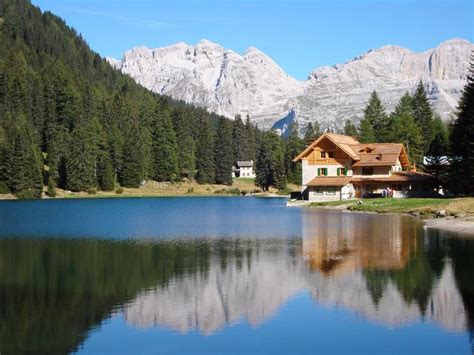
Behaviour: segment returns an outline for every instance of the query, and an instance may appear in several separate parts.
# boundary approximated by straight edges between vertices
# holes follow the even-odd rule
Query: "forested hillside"
[[[231,167],[234,160],[256,159],[258,142],[262,133],[248,121],[244,123],[240,118],[232,121],[197,108],[154,94],[138,85],[130,78],[114,69],[102,58],[90,49],[86,41],[60,18],[48,12],[43,13],[27,0],[0,0],[0,193],[11,192],[22,198],[40,197],[44,186],[48,186],[48,194],[54,196],[56,186],[73,191],[113,190],[118,184],[128,187],[138,187],[143,180],[171,181],[185,178],[196,179],[202,183],[232,183]]]

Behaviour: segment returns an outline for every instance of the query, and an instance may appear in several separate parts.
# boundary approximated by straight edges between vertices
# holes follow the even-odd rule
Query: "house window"
[[[362,170],[362,175],[373,175],[373,167],[363,167]]]
[[[322,151],[320,153],[321,158],[324,158],[322,159],[326,158],[326,152]]]
[[[347,176],[348,169],[346,168],[338,168],[337,171],[337,175],[340,176]]]
[[[315,188],[314,192],[315,192],[316,195],[322,195],[323,193],[323,189],[321,188]]]
[[[326,168],[318,168],[318,176],[327,176],[328,174],[328,169]]]
[[[336,187],[328,187],[326,191],[327,194],[330,195],[335,195],[336,193]]]
[[[334,152],[331,151],[329,152],[328,153],[329,158],[334,158]]]

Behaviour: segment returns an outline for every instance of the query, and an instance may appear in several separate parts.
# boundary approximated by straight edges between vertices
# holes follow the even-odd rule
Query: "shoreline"
[[[474,238],[474,198],[455,198],[449,199],[445,199],[373,199],[361,200],[362,204],[358,204],[359,200],[347,201],[340,201],[317,203],[312,203],[297,201],[289,201],[288,206],[309,208],[338,210],[348,213],[367,213],[408,215],[420,219],[424,224],[425,228],[434,229],[458,233],[459,237]]]
[[[474,220],[472,217],[470,218],[442,217],[444,218],[435,218],[423,219],[426,228],[458,233],[462,237],[470,238],[474,238]]]
[[[42,199],[48,200],[59,199],[103,198],[141,198],[170,197],[215,197],[219,196],[232,197],[243,196],[266,197],[289,197],[287,191],[278,192],[278,190],[272,188],[268,191],[263,192],[255,185],[253,180],[243,179],[234,179],[233,185],[205,184],[199,184],[196,182],[158,182],[150,180],[144,185],[137,188],[130,188],[118,187],[113,191],[102,191],[94,189],[89,193],[84,191],[80,192],[74,192],[63,189],[56,188],[56,196],[52,197],[48,196],[46,186],[43,190]],[[16,196],[12,194],[0,194],[0,200],[19,200]],[[289,186],[290,191],[294,186]]]

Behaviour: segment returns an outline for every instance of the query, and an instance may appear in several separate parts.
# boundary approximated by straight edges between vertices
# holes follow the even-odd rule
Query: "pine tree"
[[[427,167],[426,171],[436,177],[440,182],[445,182],[447,177],[447,158],[449,150],[449,133],[447,128],[444,124],[439,116],[435,115],[433,122],[433,139],[426,155]]]
[[[386,130],[387,122],[387,116],[385,112],[385,109],[380,100],[376,91],[372,92],[372,93],[368,103],[364,110],[364,118],[360,121],[361,142],[367,142],[368,138],[369,139],[375,138],[372,142],[377,142],[384,141],[384,134]]]
[[[423,153],[426,153],[429,149],[431,142],[433,138],[433,111],[427,97],[425,89],[422,81],[420,80],[414,95],[412,104],[413,106],[413,113],[415,121],[421,128],[424,144],[423,149]]]
[[[233,161],[241,161],[245,160],[249,158],[246,151],[246,134],[245,127],[240,115],[236,115],[233,122],[232,133]]]
[[[221,184],[232,185],[232,177],[233,155],[232,151],[233,135],[231,124],[224,117],[219,117],[215,141],[215,180],[217,184]],[[235,124],[234,126],[234,133],[235,131]]]
[[[34,143],[32,129],[25,115],[19,115],[16,121],[9,126],[6,133],[8,138],[7,168],[8,170],[10,190],[19,198],[40,198],[42,194],[42,159],[39,149]]]
[[[176,136],[168,109],[160,109],[158,108],[155,114],[155,118],[152,137],[153,137],[152,148],[153,172],[152,177],[157,181],[172,181],[176,180],[178,172],[178,164],[177,149],[178,151]]]
[[[264,133],[261,141],[259,147],[256,165],[256,185],[260,187],[264,191],[268,191],[271,186],[272,186],[278,189],[284,189],[286,186],[286,182],[284,160],[284,149],[282,139],[275,132],[271,131]]]
[[[208,184],[215,183],[215,168],[214,145],[214,136],[209,118],[201,114],[198,120],[200,128],[198,134],[196,156],[196,165],[197,171],[196,178],[199,184]]]
[[[182,109],[180,108],[173,111],[173,124],[176,132],[178,151],[178,170],[181,178],[193,179],[196,172],[196,159],[195,155],[196,145],[192,136],[191,123],[191,118],[189,114]]]
[[[470,66],[470,70],[466,84],[464,88],[463,93],[458,105],[458,110],[457,119],[453,125],[450,140],[452,159],[450,173],[450,187],[453,192],[459,194],[464,194],[470,196],[474,196],[474,57]]]
[[[354,137],[356,138],[358,137],[358,133],[356,128],[354,124],[353,124],[351,120],[347,119],[345,122],[343,133],[348,136]]]
[[[8,185],[9,181],[8,158],[9,153],[7,136],[4,128],[0,125],[0,194],[5,194],[10,192]]]
[[[360,143],[373,143],[377,141],[376,138],[374,129],[372,125],[369,120],[363,118],[360,122],[358,135]]]
[[[304,141],[298,136],[298,124],[294,121],[289,128],[289,133],[286,141],[285,152],[285,171],[288,182],[296,184],[300,184],[301,180],[302,168],[300,163],[293,162],[293,160],[305,147]]]
[[[245,140],[246,152],[244,161],[245,160],[251,160],[254,162],[256,161],[257,151],[257,138],[258,130],[255,126],[251,124],[249,115],[246,116],[245,127]],[[235,158],[234,156],[234,160],[235,162]]]
[[[144,137],[148,134],[141,125],[137,117],[132,117],[127,126],[128,127],[125,132],[124,142],[124,146],[127,151],[123,156],[123,160],[121,168],[119,172],[119,178],[121,185],[125,187],[138,188],[146,176],[145,142]]]
[[[305,130],[304,141],[307,145],[308,144],[321,136],[322,133],[320,129],[320,125],[319,125],[318,121],[314,121],[314,124],[311,122],[308,123]]]
[[[391,142],[403,143],[404,144],[411,161],[421,165],[423,156],[423,140],[421,130],[415,121],[411,108],[412,100],[408,94],[405,94],[400,100],[394,111],[388,120],[387,136]]]
[[[66,187],[72,191],[86,191],[97,186],[96,173],[96,149],[93,135],[87,123],[83,122],[74,129],[71,135],[71,139],[66,160],[66,177],[67,175]]]

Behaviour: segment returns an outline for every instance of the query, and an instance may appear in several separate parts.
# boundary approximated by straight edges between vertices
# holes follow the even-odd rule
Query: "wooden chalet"
[[[358,142],[355,138],[332,133],[325,133],[314,141],[292,161],[297,162],[302,161],[302,191],[303,199],[314,201],[326,201],[368,197],[379,197],[392,196],[396,198],[431,196],[435,194],[434,187],[435,180],[431,175],[419,172],[410,165],[409,158],[402,143],[372,143],[366,144]]]

